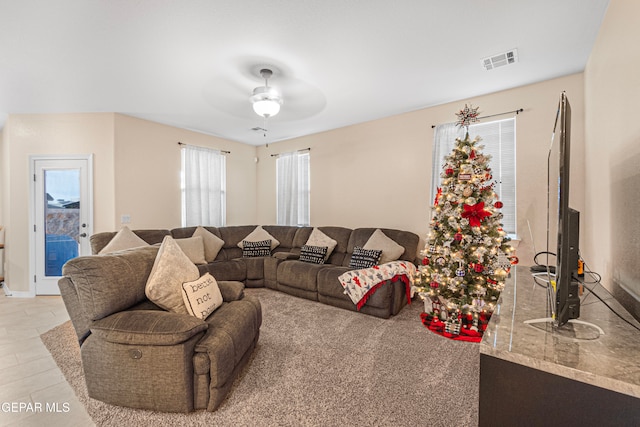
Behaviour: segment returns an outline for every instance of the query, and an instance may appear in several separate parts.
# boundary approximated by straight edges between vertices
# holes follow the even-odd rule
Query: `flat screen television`
[[[556,118],[556,127],[559,119],[560,131],[558,145],[558,195],[557,218],[557,238],[555,290],[555,303],[554,320],[558,327],[565,324],[571,319],[577,319],[580,314],[580,303],[578,273],[579,251],[579,212],[569,207],[571,148],[571,106],[564,91],[560,97],[558,114]]]

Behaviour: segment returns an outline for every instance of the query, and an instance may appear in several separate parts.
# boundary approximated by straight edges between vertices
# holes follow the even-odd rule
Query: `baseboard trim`
[[[6,296],[12,296],[12,294],[8,286],[4,281],[2,284],[2,288]]]
[[[35,297],[35,294],[30,291],[11,291],[6,282],[4,282],[2,288],[4,292],[7,297],[18,298],[31,298]]]

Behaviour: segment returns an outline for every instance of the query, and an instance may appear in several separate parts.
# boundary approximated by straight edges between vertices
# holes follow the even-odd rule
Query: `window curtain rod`
[[[207,149],[216,150],[215,148],[208,147],[196,146],[180,142],[176,143],[180,146],[190,146],[199,148],[203,148]],[[228,154],[232,153],[230,151],[222,150],[218,150],[219,151],[224,154]]]
[[[521,108],[516,110],[504,112],[480,117],[478,117],[478,119],[482,119],[494,117],[509,114],[514,113],[517,115],[522,112],[525,111]],[[438,125],[431,125],[432,129],[436,127]]]
[[[311,148],[303,148],[305,149],[300,149],[293,152],[300,152],[311,151]],[[287,154],[285,153],[281,153],[277,154],[271,154],[271,157],[277,157],[281,155],[282,154]]]

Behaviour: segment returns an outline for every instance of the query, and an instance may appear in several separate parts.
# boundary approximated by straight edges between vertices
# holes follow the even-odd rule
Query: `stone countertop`
[[[507,280],[495,311],[485,332],[480,347],[480,353],[560,376],[621,393],[640,398],[640,331],[623,321],[606,306],[605,302],[638,327],[639,323],[599,284],[585,285],[594,290],[592,295],[586,287],[582,296],[579,321],[590,323],[596,327],[579,323],[569,323],[560,328],[553,327],[552,322],[544,321],[529,324],[524,321],[550,317],[547,307],[547,289],[536,284],[527,267],[518,266]],[[604,335],[599,334],[597,327],[603,331]],[[596,294],[606,302],[598,300]]]

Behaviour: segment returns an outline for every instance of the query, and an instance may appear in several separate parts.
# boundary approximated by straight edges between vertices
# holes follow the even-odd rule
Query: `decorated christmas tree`
[[[518,260],[512,253],[513,249],[508,243],[509,239],[501,224],[502,214],[500,210],[503,205],[495,191],[495,186],[490,167],[491,156],[482,154],[484,146],[480,145],[481,137],[470,139],[468,131],[470,123],[477,121],[478,109],[467,105],[458,114],[457,124],[467,130],[464,139],[457,138],[453,151],[444,157],[441,176],[441,183],[434,201],[430,229],[425,248],[422,252],[422,264],[413,283],[425,300],[425,311],[422,315],[423,322],[430,330],[451,338],[479,341],[492,314],[511,267]]]

